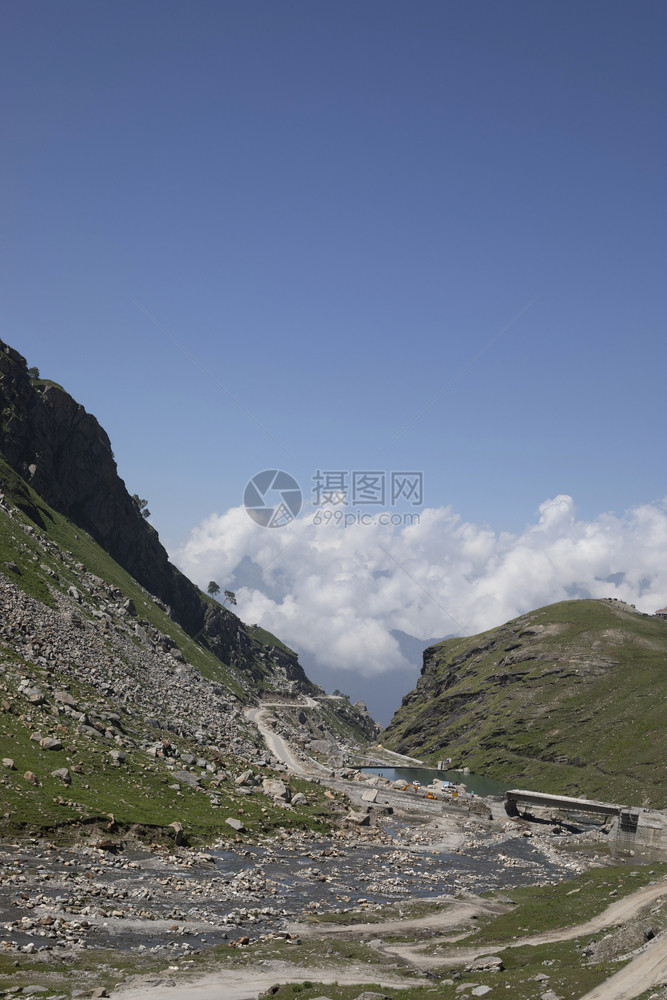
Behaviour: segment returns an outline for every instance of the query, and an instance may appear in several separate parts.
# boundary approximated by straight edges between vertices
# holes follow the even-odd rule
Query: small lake
[[[469,791],[480,796],[501,795],[512,786],[484,776],[473,774],[464,774],[459,771],[439,770],[421,768],[401,767],[362,767],[362,771],[376,774],[391,780],[419,781],[423,785],[429,784],[435,779],[458,785],[463,783]]]

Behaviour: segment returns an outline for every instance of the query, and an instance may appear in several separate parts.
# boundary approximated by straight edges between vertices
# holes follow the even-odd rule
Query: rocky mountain
[[[118,477],[109,438],[97,422],[57,384],[31,377],[24,358],[0,341],[0,744],[1,828],[82,823],[113,811],[114,824],[162,827],[178,820],[201,832],[215,828],[223,821],[216,811],[235,802],[233,774],[253,763],[270,776],[273,761],[243,710],[265,698],[296,703],[305,696],[313,706],[322,697],[322,717],[353,741],[373,736],[377,728],[364,709],[323,699],[324,692],[307,678],[294,651],[259,626],[249,626],[194,585],[171,564],[154,528],[148,523]],[[265,828],[271,821],[271,808],[241,809],[245,824]],[[311,710],[303,736],[320,737],[323,721]],[[308,801],[304,799],[300,824],[315,823]]]
[[[453,765],[525,787],[664,807],[667,803],[667,742],[664,725],[667,679],[667,621],[640,613],[620,600],[572,600],[547,606],[476,636],[448,639],[425,650],[421,677],[381,736],[384,745],[431,762],[450,757]]]

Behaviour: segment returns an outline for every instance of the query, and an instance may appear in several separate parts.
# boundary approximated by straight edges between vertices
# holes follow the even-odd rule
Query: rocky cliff
[[[119,476],[108,436],[96,419],[59,386],[44,380],[29,379],[25,358],[0,340],[0,452],[25,481],[50,505],[90,533],[103,548],[151,593],[168,605],[177,621],[191,634],[201,630],[205,609],[197,589],[171,563],[155,531],[141,515]]]
[[[234,614],[212,602],[170,562],[155,530],[144,518],[119,477],[109,438],[94,416],[90,414],[61,387],[49,381],[30,378],[25,358],[0,340],[0,454],[45,503],[87,532],[107,553],[164,606],[170,616],[191,636],[198,636],[222,662],[245,674],[248,685],[280,689],[282,681],[288,681],[285,690],[313,693],[319,689],[308,680],[294,653],[275,640],[267,645],[256,638]],[[275,674],[275,685],[271,683],[271,674]]]
[[[446,640],[425,650],[421,675],[415,689],[407,694],[382,738],[386,746],[432,762],[451,756],[453,764],[525,787],[661,806],[667,804],[667,744],[663,717],[667,682],[667,623],[615,600],[578,600],[548,606],[476,636]]]

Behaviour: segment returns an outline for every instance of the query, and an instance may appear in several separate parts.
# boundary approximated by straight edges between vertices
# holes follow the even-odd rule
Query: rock
[[[51,751],[57,751],[63,749],[63,745],[59,739],[48,737],[46,737],[40,741],[40,745],[43,749]]]
[[[542,994],[540,1000],[560,1000],[559,996],[552,990],[549,990]]]
[[[176,845],[181,845],[183,838],[183,828],[182,824],[177,821],[173,821],[168,827],[174,831],[174,838]]]
[[[24,996],[36,996],[44,994],[49,992],[49,989],[47,987],[39,985],[33,985],[31,986],[26,986],[21,989],[21,994]]]
[[[65,690],[56,690],[54,693],[54,700],[59,703],[75,709],[77,708],[77,701]]]
[[[36,685],[32,686],[28,685],[19,689],[32,705],[38,706],[44,703],[46,699],[43,691]]]
[[[118,846],[114,840],[108,839],[104,839],[96,842],[93,846],[100,850],[109,851],[116,851]]]
[[[32,771],[28,770],[24,773],[24,779],[36,785],[38,781],[37,777]]]
[[[89,995],[94,1000],[98,1000],[98,998],[108,998],[109,994],[106,989],[101,987],[97,987],[92,990]]]
[[[126,753],[120,750],[115,749],[110,751],[110,755],[114,762],[115,763],[120,765],[126,761]]]
[[[377,800],[378,790],[376,789],[369,789],[362,794],[362,800],[365,802],[373,803]]]
[[[72,597],[76,601],[79,603],[81,602],[81,598],[78,589],[73,585],[68,588],[68,596]]]
[[[483,996],[492,991],[492,987],[485,985],[481,985],[474,988],[471,992],[471,996]]]
[[[479,957],[469,964],[465,966],[465,972],[492,971],[503,971],[503,963],[501,957],[489,955]]]
[[[368,813],[361,812],[350,810],[346,817],[346,821],[354,824],[358,826],[366,826],[370,825],[370,817]]]
[[[235,780],[235,784],[238,786],[247,785],[255,785],[254,776],[252,770],[247,770],[243,771]]]
[[[136,609],[133,601],[130,597],[122,605],[129,615],[136,616]]]
[[[244,824],[239,819],[232,817],[228,817],[225,822],[236,831],[241,832],[245,830]]]
[[[298,806],[305,805],[309,802],[307,798],[302,792],[298,792],[291,798],[291,804],[298,807]]]
[[[262,789],[264,793],[273,798],[289,802],[291,797],[291,794],[288,788],[282,780],[278,779],[265,778],[262,782]]]
[[[15,765],[14,760],[10,758],[3,758],[2,762],[3,766],[10,770],[15,770]]]
[[[71,785],[71,776],[69,770],[65,767],[59,768],[51,772],[51,776],[59,779],[67,785]]]
[[[188,771],[176,771],[173,775],[174,778],[190,787],[195,788],[199,786],[200,780],[198,776]]]

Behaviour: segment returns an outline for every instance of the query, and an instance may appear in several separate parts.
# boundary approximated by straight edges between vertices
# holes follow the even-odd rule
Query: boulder
[[[228,817],[225,822],[236,831],[241,832],[245,830],[243,822],[236,818],[232,817]]]
[[[480,956],[466,966],[464,972],[495,971],[502,971],[504,967],[501,957],[490,955],[485,956]]]
[[[198,776],[188,771],[175,771],[173,775],[174,778],[190,787],[195,788],[199,786],[200,780]]]
[[[40,745],[43,749],[51,751],[55,751],[62,750],[63,746],[60,740],[56,738],[46,737],[40,741]]]
[[[370,817],[368,813],[351,810],[346,817],[346,821],[354,824],[358,826],[366,826],[370,825]]]
[[[288,802],[290,801],[291,797],[290,791],[283,781],[279,779],[264,778],[262,782],[262,789],[264,793],[273,798]]]
[[[362,800],[365,802],[372,803],[376,802],[377,798],[378,792],[377,788],[373,789],[366,790],[362,795]]]
[[[69,707],[75,709],[77,708],[77,701],[65,690],[56,690],[54,694],[55,701],[61,704]]]
[[[71,776],[69,770],[65,767],[59,768],[51,772],[51,776],[60,779],[64,784],[69,785],[71,784]]]
[[[174,840],[177,845],[181,845],[183,838],[183,827],[181,823],[177,821],[175,821],[168,825],[170,830],[171,828],[174,832]]]

